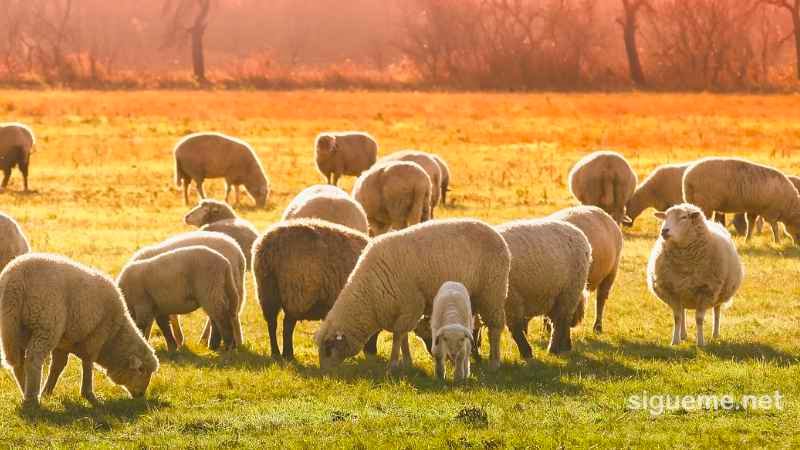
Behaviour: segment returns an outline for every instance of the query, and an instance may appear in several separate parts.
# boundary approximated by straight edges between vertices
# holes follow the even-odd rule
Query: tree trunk
[[[800,5],[796,5],[798,6],[792,12],[794,31],[795,42],[796,60],[796,74],[799,81],[800,79]]]
[[[630,77],[636,86],[641,87],[645,86],[645,79],[638,52],[636,37],[637,28],[636,23],[636,11],[625,10],[625,20],[623,24],[623,31],[625,47],[628,62]]]
[[[201,83],[206,83],[207,81],[205,73],[205,67],[203,43],[204,34],[205,30],[205,26],[202,25],[193,27],[191,31],[192,51],[193,69],[195,80]]]

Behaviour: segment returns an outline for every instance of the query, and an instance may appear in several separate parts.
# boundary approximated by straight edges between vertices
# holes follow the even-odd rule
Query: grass
[[[190,348],[169,355],[160,335],[152,338],[162,364],[146,400],[131,400],[102,375],[96,375],[97,392],[105,401],[95,409],[79,397],[80,363],[72,358],[54,394],[39,412],[24,412],[9,372],[0,372],[0,447],[322,447],[326,448],[681,447],[800,447],[795,425],[799,422],[800,254],[788,241],[776,246],[765,234],[748,243],[736,238],[748,275],[732,307],[723,314],[722,339],[698,350],[692,343],[670,347],[671,313],[646,290],[644,268],[659,225],[647,212],[627,234],[622,269],[606,309],[605,334],[592,334],[593,300],[586,321],[574,331],[575,351],[563,357],[548,356],[538,320],[529,329],[536,359],[524,364],[506,332],[503,339],[503,368],[495,374],[475,366],[473,378],[464,385],[441,384],[432,378],[432,366],[421,342],[412,342],[416,368],[396,379],[384,374],[390,341],[382,336],[378,358],[356,357],[331,375],[319,372],[312,337],[317,323],[303,323],[296,328],[296,364],[279,364],[267,357],[266,329],[248,276],[248,301],[243,320],[248,346],[240,351],[218,355],[197,345],[202,317],[196,313],[184,321]],[[19,219],[37,251],[62,253],[115,275],[136,249],[187,229],[180,221],[186,210],[173,183],[171,147],[184,133],[212,129],[240,136],[255,146],[271,179],[273,189],[268,209],[239,208],[260,230],[275,222],[293,195],[321,179],[313,167],[312,144],[315,133],[328,129],[367,129],[379,139],[382,153],[412,146],[440,153],[449,161],[453,175],[452,205],[439,216],[475,216],[495,224],[514,218],[542,216],[573,203],[564,182],[571,164],[592,148],[609,147],[626,154],[641,179],[658,164],[688,160],[707,155],[739,155],[800,174],[800,112],[796,96],[739,96],[628,94],[471,94],[324,92],[130,92],[0,91],[0,119],[29,122],[40,139],[31,164],[31,195],[19,194],[20,176],[15,173],[12,188],[0,195],[0,209]],[[785,397],[782,410],[677,410],[658,415],[625,407],[630,395],[771,394],[777,390]],[[217,198],[223,194],[222,182],[214,181],[208,192]]]

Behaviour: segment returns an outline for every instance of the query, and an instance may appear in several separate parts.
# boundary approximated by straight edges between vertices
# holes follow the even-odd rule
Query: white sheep
[[[13,259],[30,251],[30,245],[19,224],[10,216],[0,213],[0,241],[0,271],[13,260]]]
[[[636,175],[623,155],[610,151],[597,151],[586,156],[576,163],[569,173],[569,181],[570,191],[581,204],[598,206],[612,216],[617,223],[628,225],[632,222],[625,212],[626,204],[635,191],[637,184],[637,179]]]
[[[685,319],[685,309],[696,309],[697,345],[704,346],[703,325],[706,310],[714,309],[713,337],[718,338],[720,334],[721,306],[730,302],[741,284],[744,274],[737,250],[728,231],[718,223],[707,220],[699,208],[689,204],[680,204],[670,208],[665,212],[656,212],[655,216],[664,221],[661,231],[650,256],[647,268],[647,280],[650,290],[673,310],[674,324],[672,344],[676,345],[687,338]]]
[[[342,225],[364,233],[369,233],[369,226],[366,212],[363,207],[346,192],[338,187],[330,185],[314,185],[303,190],[292,200],[285,210],[281,220],[287,220],[305,218],[315,218]]]
[[[431,188],[431,197],[430,201],[431,207],[431,211],[430,218],[434,218],[433,209],[438,206],[441,195],[442,172],[439,164],[433,155],[417,150],[405,150],[398,151],[383,157],[375,165],[385,164],[391,162],[403,161],[416,163],[423,169],[430,178]]]
[[[337,185],[340,177],[344,175],[359,176],[376,162],[378,150],[378,145],[374,138],[365,132],[327,132],[318,135],[315,141],[315,152],[317,168],[325,178],[328,184]]]
[[[435,373],[438,379],[445,379],[445,360],[449,359],[454,363],[455,369],[454,380],[459,381],[465,380],[470,374],[470,355],[474,344],[473,335],[473,317],[469,292],[463,284],[457,282],[449,281],[442,285],[433,301],[432,312],[430,319],[431,334],[433,341],[431,352],[435,360]]]

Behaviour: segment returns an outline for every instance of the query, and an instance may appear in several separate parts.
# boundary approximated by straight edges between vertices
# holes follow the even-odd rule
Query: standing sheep
[[[445,376],[445,360],[449,358],[454,364],[455,368],[454,381],[462,381],[470,376],[470,355],[474,344],[473,335],[473,317],[469,293],[463,284],[456,282],[448,281],[442,285],[433,301],[430,323],[433,344],[431,352],[435,360],[435,375],[442,381]]]
[[[24,192],[28,192],[28,173],[30,158],[35,141],[34,135],[31,129],[22,123],[12,122],[7,123],[0,123],[0,170],[2,170],[4,175],[0,189],[1,191],[7,187],[11,174],[12,169],[17,166],[23,177]]]
[[[632,223],[631,219],[626,215],[625,206],[635,191],[638,179],[629,164],[621,154],[609,151],[598,151],[588,155],[576,163],[569,173],[569,183],[571,192],[581,204],[598,206],[608,213],[618,223],[628,225]]]
[[[549,216],[548,219],[555,220],[562,220],[575,226],[583,232],[590,243],[592,254],[592,262],[589,270],[587,288],[591,292],[596,291],[596,318],[593,328],[596,333],[602,333],[603,311],[618,271],[623,247],[623,235],[619,227],[611,217],[600,208],[592,206],[579,206],[562,210]]]
[[[151,258],[132,262],[125,266],[118,277],[117,283],[124,295],[125,301],[133,319],[145,339],[149,339],[153,321],[157,321],[165,336],[169,351],[177,350],[174,340],[167,337],[170,327],[167,316],[190,313],[201,307],[208,315],[216,329],[220,331],[225,348],[239,347],[242,343],[242,332],[239,320],[239,297],[233,271],[227,259],[219,253],[205,246],[189,246],[170,251]]]
[[[238,217],[232,208],[227,204],[216,200],[204,199],[194,208],[184,216],[184,222],[188,225],[199,227],[201,231],[217,232],[226,234],[237,242],[246,260],[246,270],[251,270],[251,251],[253,243],[258,236],[258,232],[251,223]]]
[[[203,180],[213,178],[225,178],[226,186],[225,202],[228,202],[231,188],[235,186],[235,205],[239,205],[240,185],[244,185],[247,191],[258,207],[265,207],[269,193],[269,182],[254,150],[245,141],[218,133],[195,133],[187,136],[180,140],[174,149],[175,165],[175,181],[178,187],[182,186],[185,204],[189,206],[188,191],[190,182],[194,180],[201,199],[206,197],[203,188]]]
[[[13,259],[30,251],[30,247],[28,241],[21,228],[13,218],[0,212],[0,271],[9,264]]]
[[[326,369],[339,365],[343,360],[359,352],[368,338],[381,330],[391,331],[394,335],[389,369],[394,370],[400,366],[399,356],[402,346],[406,365],[411,365],[411,356],[408,350],[408,332],[414,329],[423,314],[431,315],[432,301],[442,284],[449,280],[459,280],[471,294],[472,307],[488,327],[491,352],[489,369],[498,369],[500,362],[500,336],[505,323],[504,303],[508,290],[508,274],[511,263],[508,247],[502,237],[490,226],[480,221],[465,219],[454,219],[419,224],[401,231],[392,232],[372,240],[360,257],[354,270],[315,337],[319,352],[321,368]]]
[[[386,232],[391,228],[397,230],[431,219],[431,181],[427,174],[418,164],[409,162],[389,162],[385,164],[378,165],[363,173],[356,182],[353,189],[353,198],[361,204],[367,215],[369,224],[370,236],[377,236]]]
[[[81,395],[91,403],[97,403],[93,388],[93,367],[95,363],[104,368],[112,381],[123,386],[134,397],[142,397],[159,365],[154,352],[139,332],[130,317],[120,292],[108,277],[95,270],[74,262],[62,256],[32,253],[17,258],[0,273],[0,335],[4,362],[12,368],[18,386],[23,394],[25,405],[38,405],[41,389],[42,366],[48,355],[53,354],[50,370],[44,389],[44,395],[51,395],[71,353],[81,359],[83,371]]]
[[[703,325],[706,309],[714,308],[713,338],[718,338],[721,318],[721,306],[730,302],[741,284],[744,274],[738,254],[730,235],[724,227],[706,219],[700,209],[691,204],[681,204],[670,208],[666,213],[656,212],[656,217],[664,221],[659,237],[654,246],[647,266],[647,280],[650,290],[672,309],[675,323],[671,345],[676,345],[687,338],[685,318],[685,309],[696,309],[697,345],[704,346]]]
[[[315,219],[299,219],[276,224],[257,240],[253,247],[254,263],[254,277],[256,282],[259,301],[265,319],[268,325],[271,353],[273,358],[281,357],[276,334],[278,312],[284,310],[283,331],[283,359],[293,360],[293,330],[298,320],[322,320],[331,308],[353,269],[361,253],[368,243],[368,237],[362,233],[347,227]]]
[[[364,233],[368,233],[369,227],[367,216],[362,206],[347,193],[338,187],[330,185],[315,185],[305,189],[292,200],[284,212],[282,220],[287,220],[303,218],[316,218],[343,225]]]
[[[684,200],[699,207],[708,218],[713,211],[728,213],[748,213],[762,216],[772,228],[775,242],[780,242],[780,230],[777,223],[783,222],[796,245],[800,245],[800,192],[783,173],[771,167],[736,158],[714,158],[700,159],[688,168],[683,179]],[[747,240],[752,236],[753,227],[748,227]]]
[[[436,161],[439,166],[441,173],[441,205],[444,206],[446,205],[446,200],[448,190],[449,192],[450,177],[450,173],[449,166],[443,158],[437,154],[430,154]]]
[[[545,315],[553,325],[548,351],[554,354],[572,350],[570,328],[576,326],[583,318],[586,299],[586,285],[592,259],[590,244],[583,232],[571,224],[559,220],[539,219],[513,221],[496,228],[507,243],[512,256],[509,280],[508,300],[505,307],[507,324],[523,358],[528,359],[532,357],[532,352],[526,336],[529,321],[533,316]]]
[[[755,232],[759,235],[762,231],[764,222],[763,217],[752,214],[738,213],[734,215],[733,223],[736,230],[739,235],[746,235],[749,228],[753,223],[755,226]],[[800,191],[800,177],[787,175],[787,177],[792,184]]]
[[[327,132],[318,135],[315,141],[315,150],[317,169],[325,177],[327,184],[337,185],[340,177],[344,175],[359,176],[376,162],[378,147],[377,143],[369,134],[361,132]]]
[[[430,201],[431,207],[430,219],[434,219],[433,209],[438,205],[441,194],[441,186],[442,174],[439,164],[433,156],[424,152],[413,150],[405,150],[392,153],[378,160],[378,164],[384,164],[390,162],[404,161],[418,164],[426,173],[429,176],[431,185],[431,197]]]
[[[192,246],[205,246],[223,255],[228,261],[233,271],[235,283],[240,302],[239,313],[243,310],[246,299],[246,294],[243,282],[246,264],[246,260],[236,241],[224,234],[218,232],[200,231],[178,234],[158,244],[142,248],[132,256],[129,263],[151,258],[176,249]],[[168,346],[178,348],[182,346],[184,340],[178,316],[169,317],[173,329],[162,330],[168,342]],[[211,321],[207,321],[205,325],[201,340],[209,345],[213,349],[218,348],[221,336],[218,331],[212,327]],[[157,318],[156,322],[160,327],[164,318]]]

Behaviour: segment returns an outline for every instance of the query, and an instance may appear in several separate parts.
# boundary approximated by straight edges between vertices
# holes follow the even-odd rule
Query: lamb
[[[596,333],[602,333],[603,327],[603,311],[618,271],[623,247],[623,235],[619,227],[613,219],[600,208],[592,206],[579,206],[565,209],[547,217],[552,220],[562,220],[575,226],[583,232],[590,243],[592,254],[592,262],[589,270],[587,288],[590,293],[596,291],[596,316],[593,328]]]
[[[490,370],[498,369],[500,364],[500,335],[505,323],[504,303],[508,290],[508,274],[512,259],[504,239],[490,226],[478,220],[464,219],[451,219],[420,224],[373,239],[363,252],[348,280],[315,336],[322,369],[333,368],[362,349],[365,340],[381,329],[394,333],[389,369],[394,371],[400,367],[399,355],[402,346],[406,365],[411,365],[411,356],[408,350],[408,332],[414,329],[423,314],[431,315],[432,301],[442,284],[449,280],[458,280],[470,291],[472,308],[488,326],[490,345]]]
[[[712,157],[702,159],[691,165],[686,171],[683,181],[684,198],[686,202],[698,206],[708,218],[713,210],[728,213],[748,213],[762,216],[772,229],[775,242],[780,242],[779,222],[783,222],[796,245],[800,245],[800,192],[784,174],[776,169],[741,159]],[[754,227],[748,227],[747,240],[751,238]]]
[[[287,220],[303,218],[317,218],[345,226],[364,233],[368,233],[369,227],[367,216],[362,206],[343,190],[335,186],[329,185],[315,185],[305,189],[292,200],[284,212],[282,220]]]
[[[0,239],[0,271],[9,264],[13,259],[30,251],[30,247],[27,239],[17,222],[13,218],[0,212],[0,235],[3,239]]]
[[[629,225],[633,221],[626,215],[625,206],[635,191],[637,183],[637,178],[630,165],[621,154],[609,151],[598,151],[588,155],[576,163],[569,173],[569,179],[570,191],[576,199],[585,205],[592,205],[600,207],[615,219],[617,223]]]
[[[403,161],[416,163],[426,172],[430,179],[431,185],[431,197],[430,201],[431,207],[430,219],[434,218],[433,209],[438,205],[441,194],[442,173],[439,165],[433,156],[424,152],[413,150],[405,150],[393,153],[382,158],[378,162],[378,164],[384,164],[390,162]]]
[[[243,282],[246,264],[244,255],[236,241],[224,234],[218,232],[202,231],[195,231],[176,235],[158,244],[142,248],[133,255],[129,263],[151,258],[170,251],[180,248],[198,245],[205,246],[221,254],[227,259],[233,271],[235,283],[240,302],[239,311],[241,312],[246,301],[246,294]],[[182,346],[184,341],[182,330],[177,316],[170,316],[172,328],[161,328],[169,348],[178,348]],[[207,321],[204,330],[202,340],[208,343],[210,348],[214,349],[218,348],[221,336],[211,325],[211,321]],[[157,318],[156,322],[160,327],[163,322],[163,318]]]
[[[200,198],[206,198],[203,186],[204,179],[215,178],[225,178],[226,186],[225,200],[227,203],[232,187],[235,187],[235,205],[239,204],[240,193],[239,188],[243,185],[258,207],[265,207],[269,193],[269,182],[254,150],[244,141],[219,133],[207,133],[190,134],[179,141],[174,150],[175,164],[175,182],[178,187],[182,186],[185,204],[189,206],[188,191],[190,182],[194,179]]]
[[[81,359],[83,371],[81,395],[94,405],[98,402],[93,390],[92,370],[95,363],[104,368],[111,381],[123,386],[133,397],[142,397],[159,365],[154,352],[137,329],[129,314],[121,294],[112,280],[102,273],[58,255],[30,253],[13,260],[0,274],[0,334],[4,362],[11,368],[18,386],[23,395],[24,406],[38,406],[41,393],[41,379],[44,360],[52,353],[52,364],[43,392],[46,396],[52,393],[71,353]]]
[[[462,381],[470,376],[470,356],[474,342],[473,337],[473,317],[469,293],[462,283],[448,281],[442,285],[433,301],[432,312],[430,323],[433,340],[432,353],[435,359],[435,375],[442,381],[445,376],[445,359],[450,359],[454,364],[455,368],[454,381]]]
[[[276,335],[278,312],[284,310],[283,331],[283,359],[293,360],[293,330],[298,320],[322,320],[333,305],[354,267],[361,253],[368,243],[368,237],[362,232],[340,225],[317,219],[297,219],[276,224],[257,240],[253,247],[254,263],[254,276],[261,308],[268,325],[271,353],[273,358],[281,358]]]
[[[700,208],[689,204],[679,204],[663,212],[655,213],[656,217],[664,221],[659,237],[654,246],[647,267],[647,280],[650,290],[673,310],[674,324],[672,345],[677,345],[687,338],[685,318],[685,309],[696,309],[697,345],[704,346],[703,325],[706,309],[713,308],[713,337],[718,338],[720,334],[721,306],[730,303],[742,281],[744,274],[738,253],[730,235],[724,227],[705,218]]]
[[[431,154],[439,166],[441,173],[441,205],[444,206],[446,205],[446,200],[448,190],[449,192],[450,176],[450,172],[449,167],[445,160],[440,156],[436,154]]]
[[[369,224],[370,236],[377,236],[386,232],[391,228],[397,230],[431,219],[431,181],[427,174],[418,164],[409,162],[389,162],[374,167],[362,174],[355,183],[352,194],[355,200],[361,204],[367,215]]]
[[[362,132],[328,132],[318,135],[315,141],[315,151],[317,168],[325,178],[327,183],[336,186],[342,175],[359,176],[376,162],[378,147],[377,143],[369,134]]]
[[[507,324],[523,358],[528,359],[533,355],[526,336],[529,321],[534,316],[545,315],[553,325],[548,350],[553,354],[570,351],[572,347],[570,329],[580,323],[583,317],[587,293],[585,289],[592,259],[592,248],[585,234],[572,224],[558,220],[539,219],[513,221],[496,228],[508,244],[512,259],[509,280],[508,298],[505,307]]]
[[[28,193],[28,174],[30,158],[35,141],[34,135],[31,129],[27,126],[21,123],[15,122],[8,122],[6,123],[0,123],[0,170],[4,172],[4,177],[0,186],[0,191],[4,190],[7,186],[10,178],[12,169],[16,166],[22,174],[24,191]]]
[[[208,314],[216,329],[221,332],[224,348],[234,348],[242,345],[242,332],[239,320],[239,296],[233,270],[227,259],[221,254],[205,246],[187,246],[163,253],[151,258],[132,262],[125,266],[119,275],[117,281],[132,317],[145,339],[149,339],[153,321],[157,321],[161,330],[169,330],[168,315],[187,314],[201,308]],[[176,351],[176,346],[167,337],[168,351]]]
[[[216,200],[206,199],[200,201],[198,205],[184,216],[184,222],[188,225],[199,227],[201,231],[219,232],[227,235],[236,241],[245,257],[246,263],[246,270],[251,270],[251,251],[253,243],[259,235],[252,223],[238,217],[234,211],[228,204]]]

